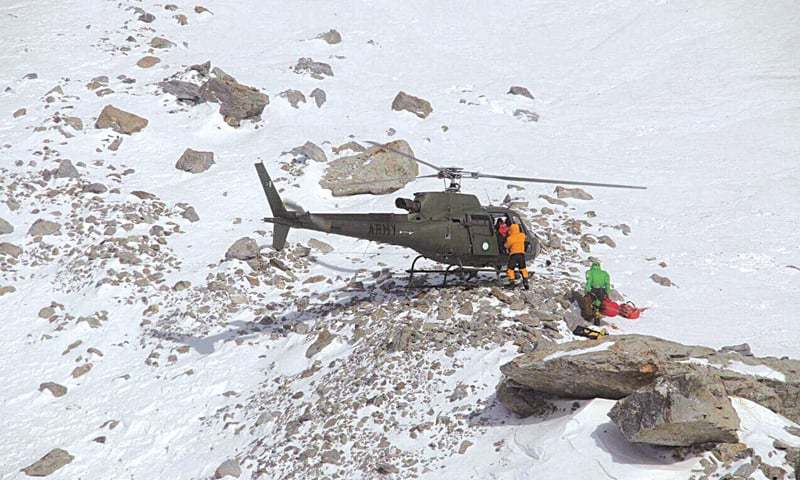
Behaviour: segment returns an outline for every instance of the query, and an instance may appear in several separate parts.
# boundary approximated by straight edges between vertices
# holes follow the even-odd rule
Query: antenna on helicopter
[[[449,183],[445,190],[448,192],[459,192],[461,187],[460,179],[464,178],[477,179],[485,178],[536,183],[573,185],[580,186],[590,186],[610,188],[640,189],[643,190],[648,187],[619,184],[613,184],[593,182],[585,182],[555,179],[549,179],[533,177],[526,177],[486,174],[479,172],[465,170],[460,167],[440,167],[409,154],[402,152],[380,143],[372,141],[365,141],[365,143],[382,148],[393,153],[410,159],[416,162],[434,169],[438,173],[428,175],[418,176],[417,179],[424,178],[438,178],[449,180]]]

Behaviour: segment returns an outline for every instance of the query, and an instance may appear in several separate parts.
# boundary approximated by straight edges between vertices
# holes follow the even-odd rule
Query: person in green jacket
[[[609,274],[601,268],[599,261],[593,260],[590,268],[586,273],[586,278],[585,293],[590,294],[593,299],[593,304],[598,310],[602,302],[611,292],[612,287]]]

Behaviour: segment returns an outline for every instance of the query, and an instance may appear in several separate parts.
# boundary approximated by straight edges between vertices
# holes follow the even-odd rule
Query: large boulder
[[[616,403],[608,415],[618,427],[625,438],[632,442],[669,446],[686,446],[704,443],[738,443],[737,432],[739,425],[739,418],[731,403],[724,386],[718,375],[706,371],[661,377],[653,384],[640,389]]]
[[[131,113],[119,109],[111,105],[108,105],[103,108],[95,124],[95,128],[100,129],[110,128],[116,132],[122,134],[130,134],[138,132],[145,128],[148,124],[148,120]]]
[[[416,178],[419,172],[418,164],[414,160],[390,150],[413,156],[413,152],[407,142],[403,140],[397,140],[385,145],[392,150],[380,146],[375,146],[353,156],[343,157],[330,162],[324,176],[320,181],[320,186],[331,190],[334,196],[343,196],[367,193],[374,194],[383,194],[393,192],[402,188],[408,183]]]
[[[745,356],[738,352],[721,352],[706,347],[686,345],[654,337],[638,335],[617,335],[589,341],[579,340],[560,344],[546,343],[535,351],[521,355],[501,367],[505,382],[512,382],[516,386],[562,398],[581,399],[599,398],[616,399],[624,398],[645,387],[652,387],[659,378],[694,373],[709,372],[719,377],[728,395],[740,397],[756,402],[794,421],[800,421],[800,360]]]
[[[216,77],[210,79],[200,87],[200,97],[206,101],[220,103],[219,113],[223,116],[225,122],[234,127],[239,127],[242,120],[249,119],[255,120],[260,119],[265,106],[269,104],[269,97],[255,88],[240,84],[232,77],[219,70]]]
[[[253,259],[257,257],[259,252],[259,247],[255,240],[249,237],[244,237],[239,239],[230,246],[225,255],[225,260],[236,259],[245,261]]]
[[[400,111],[404,110],[413,113],[420,118],[426,118],[432,111],[432,106],[428,101],[421,98],[410,95],[402,91],[400,91],[393,100],[392,105],[392,109],[396,111]]]
[[[177,169],[192,173],[201,173],[209,169],[212,164],[214,164],[214,153],[212,152],[197,151],[187,148],[177,161],[175,166]]]
[[[26,475],[34,477],[42,477],[50,475],[64,466],[72,462],[75,457],[71,455],[66,451],[56,447],[40,459],[22,470]]]
[[[78,178],[80,175],[78,171],[71,161],[67,159],[60,161],[59,166],[54,173],[55,178]]]

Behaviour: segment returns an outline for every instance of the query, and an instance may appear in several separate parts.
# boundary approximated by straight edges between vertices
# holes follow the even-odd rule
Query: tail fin
[[[287,211],[263,163],[256,163],[255,167],[259,176],[261,183],[274,217],[287,217]]]
[[[279,218],[285,218],[289,216],[284,204],[279,195],[263,163],[256,163],[255,166],[272,212],[273,216]],[[273,249],[280,250],[284,248],[289,230],[290,226],[280,223],[274,223],[273,236]]]

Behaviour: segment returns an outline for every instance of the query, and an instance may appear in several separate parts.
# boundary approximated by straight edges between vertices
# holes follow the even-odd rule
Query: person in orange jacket
[[[528,274],[525,261],[525,249],[526,235],[520,230],[520,224],[512,223],[509,228],[509,232],[505,242],[505,247],[509,255],[508,269],[506,273],[512,285],[515,283],[515,268],[519,268],[520,273],[522,277],[522,282],[525,289],[529,289]]]

